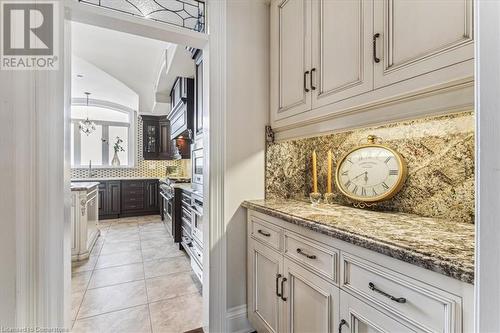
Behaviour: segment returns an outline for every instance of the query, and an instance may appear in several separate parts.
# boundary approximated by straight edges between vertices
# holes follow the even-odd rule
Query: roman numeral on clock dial
[[[396,170],[389,170],[389,175],[397,175],[399,174],[399,170],[395,169]]]

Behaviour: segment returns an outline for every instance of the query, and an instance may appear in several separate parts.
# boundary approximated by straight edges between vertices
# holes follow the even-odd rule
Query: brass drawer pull
[[[296,251],[299,255],[300,254],[310,259],[315,259],[317,258],[316,255],[311,255],[304,252],[303,251],[303,250],[299,248],[298,247]]]
[[[385,292],[380,290],[375,287],[374,283],[370,282],[369,284],[369,288],[373,291],[374,291],[398,303],[406,303],[406,298],[401,297],[397,298]]]
[[[258,232],[260,234],[266,237],[270,237],[271,235],[272,234],[262,231],[264,230],[259,229]]]

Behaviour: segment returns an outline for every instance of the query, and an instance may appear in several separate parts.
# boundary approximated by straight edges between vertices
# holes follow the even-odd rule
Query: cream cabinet
[[[311,0],[288,0],[286,1],[274,1],[271,5],[271,13],[273,20],[271,39],[271,44],[274,45],[273,50],[271,79],[273,92],[271,97],[275,110],[273,117],[280,119],[295,115],[311,109],[311,95],[309,85],[311,62]]]
[[[255,211],[248,210],[247,306],[249,321],[258,332],[344,332],[435,332],[452,333],[473,331],[473,286],[468,284],[362,248]]]
[[[374,56],[380,60],[375,62],[374,87],[378,88],[409,79],[472,59],[474,54],[473,37],[473,23],[472,1],[464,0],[447,0],[443,1],[429,0],[374,0]]]
[[[278,133],[299,127],[308,126],[317,132],[305,133],[295,131],[297,135],[315,134],[319,131],[358,126],[393,119],[406,119],[410,117],[441,112],[447,108],[451,110],[473,104],[473,11],[472,0],[349,0],[271,0],[271,61],[270,78],[271,86],[270,113],[271,125]],[[332,125],[336,128],[329,128],[325,120],[341,118]],[[396,113],[387,106],[398,105],[403,111]],[[363,115],[354,120],[353,113]],[[322,126],[312,127],[316,123],[322,123]]]

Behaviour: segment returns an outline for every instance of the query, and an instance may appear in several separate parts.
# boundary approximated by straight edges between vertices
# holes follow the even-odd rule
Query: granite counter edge
[[[453,263],[442,259],[426,255],[369,238],[354,234],[310,220],[286,213],[248,201],[243,201],[242,207],[249,209],[278,218],[290,223],[307,228],[311,230],[364,248],[420,267],[433,271],[470,284],[474,284],[474,270],[465,269],[459,265]]]

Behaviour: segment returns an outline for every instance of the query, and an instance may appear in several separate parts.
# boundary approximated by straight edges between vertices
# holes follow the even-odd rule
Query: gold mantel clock
[[[345,154],[337,165],[336,172],[336,182],[340,191],[349,198],[355,201],[370,204],[390,199],[400,190],[403,185],[407,175],[407,167],[404,158],[395,150],[385,145],[376,143],[377,137],[370,134],[368,137],[368,143],[357,147]]]

